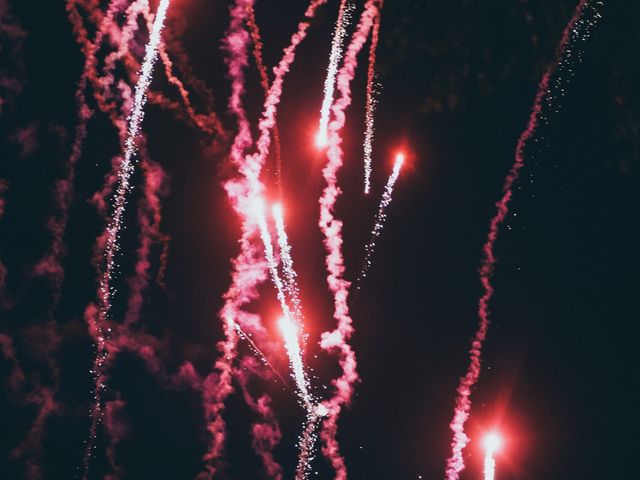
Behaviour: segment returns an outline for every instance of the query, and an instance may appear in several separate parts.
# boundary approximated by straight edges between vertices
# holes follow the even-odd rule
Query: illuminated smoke
[[[376,242],[382,231],[386,220],[386,211],[392,200],[392,195],[394,187],[405,159],[404,154],[400,153],[396,155],[392,173],[388,180],[380,202],[374,225],[369,242],[365,248],[365,257],[361,271],[356,283],[358,291],[360,289],[361,281],[366,277],[372,262],[372,257],[375,250]]]
[[[364,194],[370,193],[370,187],[372,168],[372,156],[374,129],[374,122],[376,102],[374,87],[375,75],[376,51],[379,39],[379,33],[381,17],[380,12],[375,20],[371,34],[371,38],[367,76],[366,96],[365,117],[365,135],[363,147],[364,147]],[[380,7],[381,9],[383,4],[381,0]]]
[[[331,398],[322,403],[328,414],[322,425],[320,435],[323,442],[322,452],[329,460],[336,473],[336,480],[345,480],[347,476],[345,461],[339,452],[339,445],[337,439],[337,422],[341,409],[350,402],[354,383],[358,380],[355,355],[348,341],[353,332],[352,320],[349,313],[348,300],[348,292],[350,283],[342,277],[345,269],[342,251],[342,221],[335,218],[333,213],[340,190],[337,184],[337,173],[343,163],[340,132],[345,123],[345,110],[351,102],[350,84],[354,77],[357,64],[357,56],[365,43],[379,10],[380,0],[368,0],[355,32],[347,49],[343,64],[337,76],[337,84],[340,95],[332,107],[334,120],[328,126],[328,136],[327,163],[323,170],[323,175],[326,185],[320,199],[320,216],[319,225],[324,237],[324,243],[327,253],[325,262],[328,274],[327,282],[334,299],[334,317],[337,322],[336,330],[322,333],[320,345],[323,349],[337,354],[342,372],[339,378],[332,381],[336,391]]]
[[[460,472],[464,469],[463,451],[470,440],[464,429],[464,425],[469,416],[471,407],[471,393],[480,375],[482,346],[487,334],[489,323],[489,306],[494,290],[491,280],[496,261],[494,247],[498,236],[499,228],[508,214],[510,201],[513,194],[513,185],[518,179],[525,160],[525,147],[536,131],[539,121],[543,116],[544,103],[552,101],[551,91],[564,91],[563,75],[571,75],[571,69],[567,67],[582,56],[576,44],[587,39],[600,16],[596,9],[602,2],[597,2],[592,7],[594,20],[585,18],[584,13],[589,4],[589,0],[581,0],[563,33],[558,47],[555,61],[547,68],[539,84],[530,116],[526,127],[518,139],[515,155],[515,160],[504,182],[502,198],[497,202],[497,212],[490,222],[488,235],[483,248],[483,257],[480,269],[480,278],[484,291],[480,299],[478,308],[479,324],[469,351],[470,364],[466,373],[461,379],[458,387],[453,420],[450,424],[453,435],[451,456],[447,459],[446,480],[458,480]],[[557,78],[552,86],[551,82],[554,74]]]
[[[353,4],[348,0],[341,0],[333,36],[326,79],[324,85],[324,95],[321,110],[321,114],[319,128],[316,139],[316,144],[320,147],[324,147],[328,142],[327,131],[329,122],[331,106],[334,99],[335,81],[339,63],[342,57],[342,52],[346,30],[350,21]]]

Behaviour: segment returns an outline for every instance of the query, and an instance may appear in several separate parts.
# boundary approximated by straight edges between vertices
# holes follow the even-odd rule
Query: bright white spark
[[[342,57],[342,53],[345,35],[351,18],[351,13],[354,7],[352,3],[348,0],[341,0],[340,8],[334,31],[326,77],[324,85],[324,96],[321,108],[321,115],[319,129],[316,138],[316,145],[319,147],[325,147],[328,141],[327,133],[331,106],[333,102],[335,86],[335,81],[338,69],[338,65]]]

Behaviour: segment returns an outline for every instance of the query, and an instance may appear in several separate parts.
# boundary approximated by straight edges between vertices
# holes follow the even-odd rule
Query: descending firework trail
[[[388,180],[380,202],[374,225],[369,242],[365,248],[365,256],[362,268],[357,280],[356,285],[357,290],[360,290],[361,281],[366,277],[371,264],[372,257],[375,250],[376,242],[382,231],[386,218],[386,211],[392,200],[392,195],[395,184],[397,180],[404,161],[404,155],[400,152],[396,157],[392,173]]]
[[[313,398],[309,392],[309,383],[306,375],[299,341],[300,335],[298,327],[293,318],[284,293],[285,288],[279,276],[273,251],[272,240],[267,226],[261,199],[257,199],[255,209],[265,250],[265,254],[273,282],[276,287],[278,299],[284,315],[279,321],[279,327],[282,333],[292,372],[297,388],[300,401],[306,411],[306,422],[299,443],[300,452],[296,476],[296,480],[302,480],[306,478],[309,470],[315,438],[315,427],[317,416]]]
[[[353,6],[349,0],[341,0],[333,36],[326,79],[324,85],[324,95],[321,110],[321,114],[319,128],[316,139],[317,145],[322,147],[326,145],[328,140],[327,133],[330,116],[330,112],[334,96],[336,75],[338,70],[338,66],[342,56],[342,51],[347,28],[350,20],[351,13]]]
[[[207,427],[213,439],[204,458],[207,465],[200,478],[208,478],[218,471],[217,461],[223,449],[225,434],[225,425],[222,416],[226,399],[232,391],[232,368],[235,357],[238,335],[235,325],[255,316],[244,311],[244,307],[258,297],[257,287],[266,280],[268,274],[263,249],[259,242],[259,230],[253,209],[255,199],[264,188],[259,179],[260,174],[269,150],[272,129],[275,124],[276,111],[280,98],[284,78],[294,60],[297,45],[305,39],[310,22],[319,6],[323,5],[328,0],[312,0],[305,13],[305,20],[298,24],[298,29],[291,38],[290,45],[284,50],[282,58],[274,70],[274,79],[269,89],[259,126],[260,136],[257,143],[258,153],[244,156],[244,152],[252,143],[250,128],[242,103],[242,96],[244,92],[244,68],[248,64],[246,49],[250,39],[243,27],[251,0],[237,0],[231,10],[231,23],[225,39],[225,46],[228,53],[227,63],[231,82],[231,94],[229,100],[229,109],[237,117],[238,131],[233,142],[230,153],[231,161],[242,175],[225,183],[225,189],[232,205],[242,220],[242,232],[240,240],[240,252],[234,260],[231,285],[224,296],[225,303],[220,313],[226,338],[219,345],[222,355],[215,364],[218,375],[214,385],[209,388],[204,402],[207,413]]]
[[[502,440],[499,434],[495,432],[490,432],[485,436],[484,441],[485,454],[484,461],[484,480],[494,480],[495,476],[495,461],[494,454],[501,448]]]
[[[469,415],[471,407],[471,393],[478,380],[481,369],[481,355],[483,343],[486,337],[489,324],[489,305],[494,289],[490,282],[496,261],[494,249],[500,226],[508,214],[510,200],[513,194],[513,185],[518,179],[524,163],[525,147],[536,131],[540,118],[543,114],[544,102],[551,99],[551,88],[556,88],[561,84],[560,73],[564,73],[566,63],[572,61],[576,57],[580,58],[580,53],[574,52],[575,43],[588,37],[600,14],[596,10],[596,6],[592,6],[594,20],[585,19],[585,11],[589,5],[589,0],[581,0],[577,6],[573,15],[565,29],[558,47],[555,60],[544,73],[539,85],[527,126],[518,140],[515,153],[515,160],[505,180],[502,197],[497,203],[497,212],[490,222],[488,235],[483,248],[483,257],[480,269],[480,278],[484,291],[480,299],[478,308],[479,326],[473,339],[470,351],[470,363],[467,373],[460,379],[455,406],[454,417],[449,426],[453,432],[452,452],[447,462],[446,473],[446,480],[458,480],[460,472],[464,469],[464,461],[462,453],[469,440],[464,430],[464,425]],[[552,87],[551,83],[552,77],[557,73],[559,78]]]
[[[350,284],[343,276],[345,267],[342,252],[342,222],[334,217],[333,213],[340,190],[337,184],[337,173],[343,162],[343,154],[339,132],[345,124],[345,110],[351,102],[350,84],[354,77],[357,64],[357,56],[365,43],[379,10],[380,0],[368,0],[350,44],[347,49],[342,67],[336,78],[340,97],[331,108],[335,119],[329,125],[327,163],[323,170],[323,176],[326,182],[320,201],[320,215],[319,226],[324,236],[324,243],[327,251],[326,264],[328,273],[327,283],[334,297],[334,317],[337,322],[337,329],[322,334],[320,345],[325,350],[337,353],[342,371],[341,376],[333,381],[336,391],[332,398],[322,403],[328,414],[323,423],[320,435],[323,442],[323,454],[328,458],[336,472],[336,479],[343,480],[347,477],[345,461],[340,454],[337,439],[337,421],[342,407],[350,402],[354,383],[358,380],[355,355],[348,341],[353,332],[353,328],[348,305],[348,291]]]
[[[291,254],[291,250],[285,228],[284,221],[283,210],[281,204],[277,204],[273,206],[272,211],[277,231],[277,235],[280,254],[283,266],[283,271],[285,275],[285,290],[290,300],[293,307],[292,313],[299,326],[302,327],[302,311],[298,288],[296,279],[297,275],[294,269]]]
[[[309,393],[308,382],[304,372],[301,352],[298,340],[298,333],[297,328],[292,318],[292,314],[285,296],[285,288],[279,276],[277,265],[273,249],[272,239],[267,226],[264,211],[264,206],[262,201],[259,197],[255,202],[254,209],[265,251],[265,254],[272,280],[276,288],[278,301],[279,300],[284,317],[280,320],[279,325],[282,331],[293,374],[300,397],[301,402],[308,411],[312,409],[312,399]]]
[[[262,54],[263,46],[259,28],[256,20],[254,7],[251,4],[248,9],[247,25],[249,29],[253,45],[253,55],[260,77],[261,84],[266,96],[269,94],[269,85],[270,83],[266,67],[264,63]],[[276,167],[276,175],[280,198],[283,194],[282,183],[282,164],[280,138],[279,130],[276,122],[273,126],[273,134],[274,152]]]
[[[106,341],[107,331],[103,330],[103,323],[108,319],[110,307],[110,300],[113,292],[111,284],[111,280],[115,265],[115,258],[118,248],[118,240],[126,204],[126,195],[130,188],[130,179],[134,169],[133,162],[138,134],[144,115],[144,106],[146,102],[146,94],[150,81],[160,39],[161,32],[169,5],[169,0],[161,0],[156,15],[145,52],[145,56],[135,90],[133,109],[129,118],[128,135],[125,145],[124,157],[120,167],[117,186],[113,201],[113,213],[106,231],[103,272],[100,278],[99,293],[100,314],[97,321],[92,327],[95,331],[97,354],[94,363],[94,404],[92,408],[90,434],[85,451],[83,467],[85,478],[88,473],[90,459],[95,442],[97,425],[102,414],[101,402],[104,385],[104,374],[103,365],[107,356]]]
[[[366,96],[365,119],[364,157],[364,194],[370,193],[370,182],[372,169],[371,164],[372,147],[374,131],[374,117],[376,102],[374,88],[376,56],[376,51],[379,39],[379,33],[381,17],[380,12],[375,20],[372,31],[371,36],[367,77]],[[383,2],[380,2],[381,9]]]

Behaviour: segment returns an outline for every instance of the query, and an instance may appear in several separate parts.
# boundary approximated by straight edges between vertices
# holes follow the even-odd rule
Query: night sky
[[[489,222],[514,157],[516,141],[527,124],[538,82],[576,5],[571,0],[386,0],[382,13],[377,69],[378,86],[371,195],[362,194],[362,147],[368,43],[361,54],[343,136],[345,157],[336,216],[344,220],[345,278],[355,280],[395,152],[405,150],[409,163],[400,176],[369,274],[350,303],[355,330],[351,343],[357,357],[359,377],[352,404],[340,416],[338,437],[351,479],[442,479],[449,450],[456,388],[469,363],[468,350],[477,325],[477,303],[482,291],[478,273]],[[590,37],[579,43],[583,61],[574,59],[565,94],[556,98],[526,151],[525,164],[497,242],[490,330],[483,351],[482,372],[466,429],[470,437],[462,479],[482,479],[482,434],[500,429],[506,442],[496,458],[498,479],[585,479],[634,478],[638,422],[637,340],[640,231],[637,227],[640,185],[639,5],[632,1],[604,1],[601,19]],[[70,479],[81,474],[84,443],[88,437],[93,381],[90,371],[95,350],[82,312],[96,297],[95,243],[106,222],[90,198],[102,189],[113,158],[122,152],[108,115],[95,111],[77,168],[65,235],[64,279],[59,288],[35,268],[53,241],[46,219],[54,213],[53,190],[69,159],[78,115],[74,95],[84,62],[62,1],[0,0],[0,192],[5,212],[0,218],[0,262],[7,270],[0,282],[0,334],[12,340],[13,355],[0,349],[0,478]],[[100,427],[88,478],[193,479],[202,471],[208,442],[200,390],[168,379],[188,361],[202,378],[212,373],[223,333],[219,314],[230,279],[231,259],[237,254],[240,225],[221,184],[236,173],[227,155],[237,125],[227,109],[230,86],[221,43],[229,23],[229,1],[173,0],[166,23],[197,76],[214,94],[213,106],[229,136],[225,140],[199,130],[183,116],[149,103],[142,128],[150,158],[164,170],[167,179],[159,190],[162,238],[150,247],[149,285],[135,333],[154,344],[163,374],[151,371],[135,350],[120,353],[108,373],[105,400],[122,400],[117,443]],[[331,293],[327,290],[322,237],[317,225],[325,155],[313,145],[338,2],[332,0],[319,11],[285,81],[277,119],[282,149],[283,204],[305,313],[306,361],[319,398],[331,391],[330,380],[339,374],[337,360],[317,347],[321,332],[334,328]],[[293,478],[303,411],[298,404],[285,350],[265,345],[266,353],[286,385],[268,369],[250,381],[251,393],[269,393],[283,436],[273,452],[288,478]],[[251,445],[250,427],[255,418],[238,389],[226,402],[225,479],[268,479]],[[267,67],[275,65],[308,4],[302,1],[262,0],[255,5]],[[112,319],[123,322],[138,245],[137,209],[143,180],[139,168],[134,175],[121,244]],[[267,280],[251,310],[261,314],[274,342],[282,342],[275,324],[280,311],[272,284]],[[264,95],[254,63],[247,65],[246,109],[255,133]],[[270,155],[264,171],[268,200],[277,198],[274,157]],[[158,62],[152,89],[179,100]],[[318,452],[309,478],[335,478],[327,460]],[[131,53],[140,61],[148,35],[144,26]],[[43,412],[35,391],[51,393],[50,411]],[[12,381],[17,361],[26,377],[19,386]],[[204,110],[206,102],[194,92],[194,108]],[[256,356],[241,339],[240,356]],[[129,82],[125,68],[117,66],[116,78]],[[357,0],[351,32],[364,3]],[[41,435],[28,435],[40,420]],[[4,25],[19,25],[20,34]]]

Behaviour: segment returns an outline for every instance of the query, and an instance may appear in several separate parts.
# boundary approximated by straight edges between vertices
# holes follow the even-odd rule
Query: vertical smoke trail
[[[331,107],[334,98],[335,82],[338,66],[342,56],[342,51],[346,29],[348,26],[353,5],[347,0],[341,0],[333,36],[326,79],[324,85],[324,95],[321,110],[321,114],[319,128],[316,139],[317,145],[321,147],[325,146],[328,140],[327,133]]]
[[[366,276],[371,265],[371,260],[375,250],[376,242],[382,231],[386,218],[386,210],[392,200],[392,193],[404,161],[404,155],[400,152],[396,157],[392,173],[388,180],[380,202],[374,225],[369,242],[365,248],[365,256],[362,268],[356,282],[356,290],[360,289],[361,282]]]
[[[95,330],[97,343],[96,347],[97,351],[94,363],[94,402],[91,414],[90,436],[86,446],[83,465],[83,476],[87,478],[90,460],[95,443],[96,429],[102,415],[102,392],[105,387],[103,365],[108,355],[106,345],[108,331],[103,330],[103,323],[109,318],[110,300],[114,290],[110,284],[115,265],[115,258],[118,248],[118,240],[126,204],[126,195],[130,188],[130,179],[134,169],[133,158],[136,151],[136,143],[142,121],[144,117],[144,106],[146,102],[146,93],[150,83],[162,29],[170,0],[161,0],[156,15],[145,52],[145,56],[135,90],[133,109],[129,118],[128,135],[125,145],[124,157],[119,171],[117,188],[113,200],[113,213],[106,231],[104,258],[104,270],[100,278],[99,293],[99,314],[97,322],[92,326]]]
[[[376,102],[374,88],[376,56],[376,51],[379,39],[379,33],[381,17],[381,13],[379,13],[375,20],[371,35],[371,41],[369,53],[369,59],[367,75],[365,121],[364,156],[364,194],[370,193],[370,181],[372,169],[371,164],[372,147],[374,132],[374,118]],[[384,2],[380,1],[380,10]]]
[[[238,332],[236,326],[244,314],[243,307],[258,297],[257,286],[266,279],[266,271],[260,248],[253,239],[256,232],[256,225],[249,214],[246,195],[249,188],[246,180],[239,179],[234,182],[230,181],[225,184],[227,194],[234,208],[242,219],[242,232],[240,240],[240,252],[233,261],[233,267],[231,284],[224,296],[225,302],[220,313],[225,339],[217,344],[222,356],[215,361],[216,377],[210,378],[205,384],[203,402],[206,414],[207,429],[212,437],[207,451],[203,457],[206,469],[198,476],[198,480],[211,478],[220,471],[219,459],[223,451],[226,432],[225,422],[222,416],[227,398],[233,391],[232,381],[234,373],[233,364],[237,355]],[[250,39],[243,26],[247,13],[247,7],[254,0],[236,0],[230,10],[230,24],[223,43],[227,54],[225,60],[231,80],[231,92],[228,102],[229,109],[236,119],[238,130],[230,150],[230,159],[240,172],[244,172],[244,152],[252,143],[252,137],[242,100],[245,89],[244,84],[244,68],[248,65],[247,47]]]
[[[297,275],[294,269],[291,254],[291,248],[289,244],[287,234],[285,229],[282,205],[277,204],[273,206],[272,211],[277,231],[278,244],[283,265],[283,271],[285,275],[285,288],[293,307],[293,314],[296,321],[301,328],[303,326],[302,322],[303,318],[301,304],[299,296],[299,291],[296,279]]]
[[[584,18],[584,13],[589,4],[589,0],[580,0],[561,37],[554,62],[545,71],[539,84],[527,126],[518,139],[515,154],[515,160],[504,182],[502,198],[496,204],[497,212],[490,222],[488,235],[483,248],[483,257],[480,268],[480,278],[484,291],[480,299],[478,308],[479,324],[469,351],[470,363],[466,375],[460,379],[455,406],[454,417],[450,425],[453,435],[451,455],[447,461],[446,480],[458,480],[460,472],[464,469],[463,451],[470,440],[464,430],[464,425],[470,413],[471,405],[471,393],[478,380],[481,370],[481,356],[483,343],[487,334],[489,323],[489,304],[494,292],[491,280],[496,260],[494,252],[494,247],[498,236],[499,228],[508,214],[510,201],[513,194],[513,185],[518,179],[524,163],[525,147],[535,133],[543,111],[543,102],[551,100],[551,78],[564,67],[564,62],[570,62],[581,54],[574,55],[573,47],[576,42],[587,38],[600,15],[592,5],[594,21]],[[562,81],[557,79],[554,88]]]
[[[337,85],[341,96],[334,104],[332,108],[334,119],[329,126],[327,163],[323,170],[323,174],[326,184],[320,199],[320,215],[319,226],[324,236],[324,243],[327,251],[326,264],[328,273],[327,283],[334,297],[334,317],[337,322],[337,329],[322,334],[320,345],[325,350],[337,353],[342,373],[338,379],[332,381],[337,390],[332,398],[323,402],[328,415],[323,423],[320,435],[323,441],[323,453],[329,460],[336,473],[336,480],[345,480],[347,476],[346,466],[343,458],[340,454],[337,439],[337,421],[342,407],[351,401],[353,385],[358,380],[355,355],[348,341],[353,332],[353,328],[347,301],[350,283],[343,278],[344,264],[342,253],[342,222],[334,217],[333,211],[340,192],[337,182],[337,173],[343,162],[340,132],[345,123],[345,110],[351,102],[350,84],[354,77],[357,64],[357,55],[365,43],[379,10],[380,0],[367,0],[356,30],[346,52],[343,65],[337,77]]]
[[[255,16],[255,10],[252,4],[248,12],[247,23],[253,43],[253,55],[260,77],[260,81],[266,97],[269,93],[269,85],[270,83],[266,67],[264,63],[262,54],[263,46],[259,28]],[[275,155],[277,185],[280,197],[283,197],[282,174],[282,164],[280,138],[279,130],[276,122],[273,127],[274,157]]]

